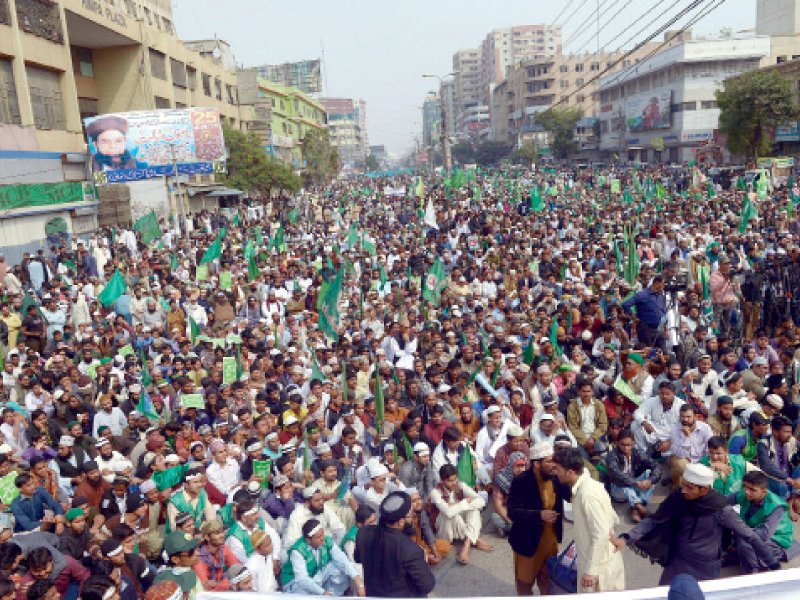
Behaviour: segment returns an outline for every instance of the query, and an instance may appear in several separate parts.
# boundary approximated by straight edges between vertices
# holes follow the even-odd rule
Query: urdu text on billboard
[[[161,177],[167,175],[175,175],[175,169],[180,174],[207,174],[224,171],[225,147],[218,109],[208,108],[189,108],[185,109],[141,111],[102,115],[84,119],[95,182],[100,183],[120,183]]]
[[[626,102],[626,112],[627,128],[629,132],[639,132],[663,129],[669,129],[671,125],[671,91],[664,91],[656,93],[639,95],[629,98]]]

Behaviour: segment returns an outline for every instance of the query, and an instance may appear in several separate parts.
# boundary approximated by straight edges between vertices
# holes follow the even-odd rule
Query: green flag
[[[562,353],[557,337],[558,323],[557,319],[553,318],[552,320],[549,339],[553,347],[554,356],[560,356]]]
[[[440,259],[437,257],[425,279],[422,295],[425,300],[438,307],[441,300],[441,294],[446,284],[447,273],[445,273],[444,266]]]
[[[102,305],[106,308],[110,307],[116,300],[126,292],[126,282],[117,268],[107,284],[98,296],[98,299]]]
[[[382,428],[384,420],[385,407],[384,402],[383,386],[379,369],[376,363],[375,370],[375,377],[373,397],[375,406],[375,415],[378,432],[382,432]]]
[[[522,357],[523,361],[526,365],[531,366],[535,359],[534,349],[534,345],[531,340],[523,353]]]
[[[147,389],[152,383],[152,378],[149,369],[147,361],[143,349],[140,350],[141,372],[141,384],[143,389]]]
[[[716,194],[716,193],[713,182],[710,180],[708,180],[707,185],[707,190],[709,199],[715,198]]]
[[[146,389],[142,389],[139,401],[137,404],[136,409],[139,413],[144,415],[152,421],[157,421],[161,418],[156,411],[149,393]]]
[[[152,241],[161,237],[161,231],[159,226],[157,217],[153,211],[150,211],[149,213],[143,216],[136,221],[133,226],[133,230],[139,233],[144,244],[148,244]]]
[[[259,248],[263,246],[263,234],[262,227],[257,225],[256,230],[256,243]]]
[[[41,315],[39,305],[35,299],[26,291],[21,302],[20,310],[20,314],[22,319],[28,316],[28,311],[31,306],[35,307]]]
[[[237,227],[240,225],[240,217],[238,211],[234,216],[232,220],[232,224]]]
[[[628,205],[632,204],[633,200],[633,197],[630,191],[626,189],[624,192],[623,197],[625,204]]]
[[[319,367],[316,357],[316,353],[312,353],[312,371],[310,379],[313,380],[323,381],[327,379],[326,377]]]
[[[285,252],[286,246],[284,236],[283,224],[279,225],[279,226],[270,243],[270,247],[275,249],[279,252]]]
[[[385,269],[382,264],[379,264],[379,269],[380,279],[381,289],[383,290],[385,287],[388,280],[387,275]]]
[[[318,305],[319,314],[318,317],[318,326],[328,337],[334,340],[338,340],[338,334],[335,329],[339,326],[339,319],[340,317],[338,304],[342,289],[343,275],[343,269],[340,269],[332,280],[324,282],[321,287]]]
[[[255,255],[252,255],[248,261],[248,281],[252,282],[258,278],[259,273],[259,269],[257,264]]]
[[[196,342],[196,340],[199,335],[200,331],[199,325],[197,323],[190,315],[189,318],[189,327],[190,339],[193,346]]]
[[[350,228],[347,240],[347,244],[349,248],[353,248],[357,245],[358,241],[357,224],[353,223]]]
[[[251,257],[255,256],[255,247],[253,241],[249,238],[246,243],[243,251],[243,255],[244,259],[249,261]]]
[[[170,253],[170,269],[173,273],[180,267],[180,263],[178,258],[176,254],[172,253],[171,255]]]
[[[628,283],[632,286],[634,286],[638,277],[640,268],[635,239],[635,234],[631,227],[626,227],[625,237],[627,260],[625,264],[623,276]]]
[[[296,207],[289,212],[288,217],[290,224],[295,224],[299,218],[299,209]]]
[[[457,464],[458,480],[464,483],[473,489],[476,484],[476,478],[471,450],[469,449],[468,445],[462,443],[460,450],[461,452]]]
[[[425,195],[425,187],[421,176],[417,177],[417,181],[414,192],[417,198],[423,198]]]
[[[544,203],[538,186],[534,186],[531,191],[530,198],[531,208],[533,212],[540,212],[544,210]]]
[[[199,265],[202,265],[210,263],[217,259],[221,256],[221,239],[217,238],[209,247],[205,252],[199,261]]]
[[[656,195],[658,199],[665,199],[666,197],[666,189],[664,185],[660,183],[656,183]]]
[[[362,248],[371,256],[376,256],[377,253],[375,245],[364,235],[362,237]]]
[[[758,215],[757,211],[754,205],[746,195],[743,200],[739,226],[739,232],[744,235],[750,220],[757,217]]]
[[[756,188],[757,196],[759,200],[764,200],[767,198],[768,190],[768,179],[765,173],[762,173],[758,178],[756,184]]]

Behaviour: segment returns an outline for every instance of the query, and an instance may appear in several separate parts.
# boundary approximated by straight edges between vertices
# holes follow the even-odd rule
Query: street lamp
[[[451,162],[449,154],[449,148],[447,142],[447,134],[446,117],[445,104],[443,94],[443,88],[444,80],[448,77],[455,76],[457,72],[452,72],[442,76],[430,74],[423,74],[422,78],[435,78],[439,80],[440,86],[439,90],[440,108],[440,115],[441,121],[440,136],[443,166],[445,171],[451,170]]]

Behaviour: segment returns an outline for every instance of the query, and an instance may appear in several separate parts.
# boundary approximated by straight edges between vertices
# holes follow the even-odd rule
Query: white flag
[[[425,213],[424,221],[425,225],[432,228],[439,229],[437,223],[436,214],[432,200],[429,197]]]

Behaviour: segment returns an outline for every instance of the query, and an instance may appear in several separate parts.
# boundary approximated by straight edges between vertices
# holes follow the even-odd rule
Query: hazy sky
[[[677,5],[658,18],[675,0],[571,0],[479,0],[312,0],[275,2],[271,0],[173,0],[178,35],[185,40],[218,36],[231,44],[238,64],[245,66],[318,58],[324,46],[323,82],[325,95],[365,98],[370,144],[385,144],[390,152],[400,154],[413,146],[415,136],[421,135],[421,105],[428,90],[438,89],[438,81],[421,78],[422,73],[445,74],[451,72],[453,52],[461,48],[476,47],[491,28],[552,22],[566,5],[570,7],[556,22],[563,25],[565,51],[593,51],[597,44],[593,14],[599,1],[601,16],[600,47],[614,52],[653,18],[655,22],[633,38],[628,46],[643,39],[682,8],[691,4],[691,0],[677,0]],[[755,27],[755,0],[726,0],[722,6],[694,27],[697,34],[714,34],[726,26],[736,31]],[[717,0],[706,0],[703,5],[713,5]],[[675,24],[683,25],[689,17]],[[611,17],[624,8],[617,18]]]

